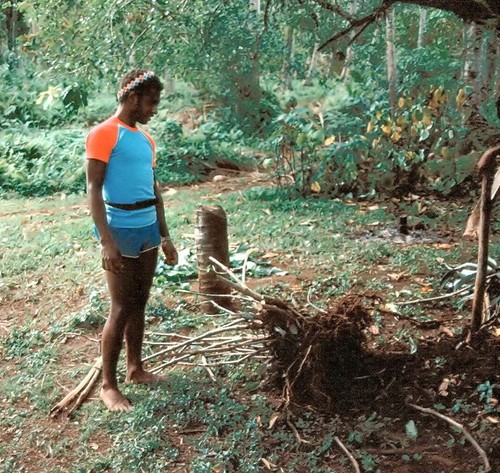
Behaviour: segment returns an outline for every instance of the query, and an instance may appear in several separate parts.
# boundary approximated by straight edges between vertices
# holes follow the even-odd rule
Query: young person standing
[[[151,71],[133,70],[123,77],[117,96],[119,103],[116,113],[91,131],[86,140],[86,157],[87,193],[90,210],[101,245],[102,266],[105,272],[111,303],[111,310],[102,332],[101,347],[103,362],[103,383],[100,396],[107,408],[113,411],[127,411],[133,407],[118,387],[116,370],[123,339],[126,344],[127,383],[150,383],[156,380],[155,376],[144,369],[141,356],[145,322],[145,307],[149,296],[157,261],[159,246],[163,250],[167,264],[176,264],[178,260],[177,252],[169,236],[160,189],[154,177],[155,157],[155,142],[149,134],[136,125],[148,122],[156,112],[163,86],[157,76]]]

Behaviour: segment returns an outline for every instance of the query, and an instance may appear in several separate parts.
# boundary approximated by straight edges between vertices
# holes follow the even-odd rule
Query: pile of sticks
[[[298,307],[275,297],[262,295],[249,288],[244,281],[216,259],[210,259],[218,270],[219,277],[239,294],[229,296],[240,300],[240,308],[237,312],[218,306],[219,310],[228,314],[223,324],[198,335],[183,335],[175,333],[146,332],[145,342],[151,353],[142,360],[148,362],[150,371],[157,374],[175,365],[196,366],[204,367],[212,380],[216,380],[215,367],[240,364],[252,359],[259,360],[267,366],[267,383],[282,389],[285,402],[306,400],[325,408],[335,400],[331,393],[339,386],[345,386],[356,371],[353,367],[362,360],[365,330],[371,323],[371,312],[362,305],[363,296],[346,296],[338,299],[326,310],[308,304],[316,310],[312,316],[306,309]],[[72,413],[88,396],[99,378],[102,360],[98,359],[82,382],[50,411],[52,416]]]

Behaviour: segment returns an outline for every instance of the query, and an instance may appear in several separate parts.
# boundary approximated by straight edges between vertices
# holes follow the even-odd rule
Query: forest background
[[[202,179],[217,161],[245,165],[263,164],[290,178],[303,194],[317,193],[334,197],[350,195],[364,198],[382,194],[399,197],[420,191],[446,196],[468,194],[476,160],[484,149],[498,141],[499,53],[497,6],[479,7],[479,2],[454,2],[463,19],[451,12],[417,6],[354,0],[341,5],[321,1],[261,2],[113,2],[107,5],[88,1],[82,13],[78,2],[65,2],[58,8],[51,1],[6,3],[3,14],[0,104],[3,122],[0,137],[0,188],[3,194],[44,195],[56,192],[84,192],[82,161],[84,133],[114,110],[116,85],[124,71],[137,66],[154,69],[166,79],[167,93],[159,117],[151,128],[160,143],[158,177],[165,183],[187,183]],[[270,156],[264,163],[256,163],[254,150]]]
[[[258,362],[239,369],[213,369],[223,382],[213,383],[203,367],[171,372],[165,396],[135,386],[127,391],[138,407],[127,417],[113,418],[95,402],[84,405],[74,417],[58,421],[46,417],[52,403],[83,377],[94,357],[107,303],[85,206],[84,141],[89,129],[115,111],[118,79],[130,68],[154,69],[166,85],[160,109],[148,128],[158,144],[157,176],[169,194],[167,209],[174,238],[182,247],[183,266],[173,269],[159,266],[147,319],[152,328],[185,334],[207,329],[212,320],[200,317],[200,308],[170,290],[172,282],[185,290],[196,273],[189,230],[197,203],[220,202],[231,216],[232,264],[252,263],[254,278],[277,275],[261,288],[281,297],[293,290],[294,297],[306,304],[314,293],[320,306],[351,291],[371,290],[394,298],[439,295],[441,277],[454,265],[474,261],[476,246],[459,238],[481,188],[474,167],[484,150],[500,142],[500,6],[497,1],[254,0],[10,1],[2,2],[0,37],[0,240],[4,249],[0,262],[0,327],[2,339],[0,462],[4,471],[113,471],[232,472],[282,471],[341,472],[354,470],[349,457],[335,445],[339,435],[365,471],[399,472],[446,471],[489,471],[461,434],[411,411],[406,401],[420,401],[464,423],[484,446],[494,468],[500,465],[498,437],[498,333],[478,348],[455,350],[469,321],[470,301],[447,299],[425,306],[394,307],[378,311],[367,333],[376,350],[407,350],[401,359],[387,357],[369,366],[380,384],[364,371],[341,397],[337,411],[319,414],[313,409],[283,410],[279,393],[263,393]],[[413,233],[402,244],[396,229],[404,217]],[[226,192],[218,192],[216,174],[226,177]],[[497,218],[492,225],[493,237],[498,234]],[[162,342],[153,337],[147,350]],[[492,257],[499,244],[492,238]]]

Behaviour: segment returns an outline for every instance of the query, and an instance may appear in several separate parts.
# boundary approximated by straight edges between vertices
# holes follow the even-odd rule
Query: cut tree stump
[[[218,271],[210,260],[211,256],[229,268],[229,249],[227,227],[227,219],[225,211],[219,206],[210,206],[200,205],[196,211],[195,236],[198,266],[199,291],[203,296],[205,302],[203,306],[204,311],[208,313],[214,313],[218,312],[218,308],[211,301],[224,308],[229,309],[234,308],[234,302],[231,297],[227,297],[231,294],[231,286],[216,276]]]

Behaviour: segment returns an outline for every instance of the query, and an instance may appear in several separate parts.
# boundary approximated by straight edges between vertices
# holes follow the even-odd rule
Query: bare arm
[[[178,255],[176,250],[170,238],[168,228],[165,217],[164,210],[164,204],[163,199],[161,194],[161,190],[156,180],[155,182],[154,191],[157,201],[156,206],[157,216],[159,224],[160,232],[162,239],[161,247],[165,255],[165,262],[169,264],[174,265],[178,263]]]
[[[102,188],[106,170],[107,164],[101,161],[89,158],[86,162],[87,190],[87,197],[91,215],[99,233],[101,245],[101,254],[103,262],[103,268],[115,272],[119,272],[122,268],[122,257],[111,235],[107,222],[104,201],[102,195]]]

